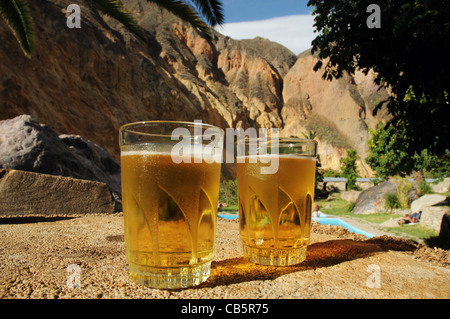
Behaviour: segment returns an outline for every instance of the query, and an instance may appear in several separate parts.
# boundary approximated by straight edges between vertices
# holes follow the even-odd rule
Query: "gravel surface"
[[[176,290],[165,290],[151,289],[137,285],[129,279],[123,241],[123,215],[88,216],[68,219],[40,219],[36,218],[14,219],[0,219],[0,298],[28,298],[35,299],[46,298],[205,298],[209,299],[224,298],[246,299],[277,298],[450,298],[450,251],[429,248],[411,241],[394,237],[380,236],[371,239],[351,233],[342,227],[313,224],[311,239],[306,261],[298,265],[287,267],[269,267],[252,264],[244,260],[238,237],[238,221],[219,219],[216,240],[216,251],[210,278],[198,287]]]

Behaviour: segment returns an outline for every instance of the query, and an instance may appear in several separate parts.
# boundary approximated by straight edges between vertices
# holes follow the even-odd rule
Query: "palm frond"
[[[34,51],[35,47],[34,22],[30,12],[30,10],[27,0],[0,0],[0,13],[12,31],[20,45],[26,56],[30,57]]]
[[[165,9],[172,13],[181,19],[189,23],[203,33],[208,40],[211,40],[211,34],[210,27],[204,23],[194,8],[180,0],[146,0],[149,2],[155,3],[160,7]]]
[[[223,8],[221,2],[216,0],[191,0],[194,2],[198,9],[200,9],[202,13],[207,20],[209,24],[213,26],[218,25],[216,24],[220,25],[224,23],[224,17]]]
[[[95,9],[113,18],[118,21],[122,24],[129,30],[141,39],[145,40],[144,32],[132,16],[123,5],[120,0],[84,0]]]

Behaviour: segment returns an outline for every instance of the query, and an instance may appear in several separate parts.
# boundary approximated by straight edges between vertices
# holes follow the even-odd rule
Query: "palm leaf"
[[[0,13],[13,32],[21,47],[27,57],[30,57],[34,51],[35,45],[34,25],[29,6],[26,0],[0,0]]]
[[[149,2],[155,3],[160,7],[165,9],[181,19],[189,23],[203,33],[208,40],[211,40],[211,36],[210,29],[202,20],[195,9],[191,6],[187,4],[180,0],[146,0]]]
[[[86,0],[86,2],[95,9],[113,18],[118,21],[122,24],[129,30],[142,39],[145,40],[144,33],[142,29],[134,19],[130,13],[125,8],[120,0]]]
[[[209,23],[213,26],[214,26],[218,24],[220,25],[224,23],[224,17],[222,3],[221,5],[220,1],[214,0],[192,0],[201,11]]]

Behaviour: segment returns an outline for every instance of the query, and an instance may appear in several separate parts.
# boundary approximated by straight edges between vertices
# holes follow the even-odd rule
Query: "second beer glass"
[[[249,261],[262,265],[285,266],[301,263],[306,257],[306,250],[309,243],[312,208],[314,192],[317,142],[309,140],[289,138],[278,140],[278,149],[275,153],[270,141],[261,149],[273,150],[267,154],[248,154],[250,147],[246,145],[245,154],[237,157],[237,175],[239,203],[240,237],[243,245],[244,255]],[[278,160],[278,170],[270,174],[263,174],[261,168],[266,165],[260,160],[265,157],[272,157],[271,160]]]

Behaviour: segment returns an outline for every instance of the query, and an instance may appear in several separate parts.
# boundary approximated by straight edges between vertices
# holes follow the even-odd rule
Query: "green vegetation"
[[[444,154],[438,155],[433,155],[426,148],[418,152],[411,153],[411,144],[406,127],[395,126],[389,123],[379,122],[375,130],[369,130],[372,138],[368,140],[369,154],[365,160],[376,173],[378,177],[384,178],[397,175],[404,176],[408,175],[413,171],[422,171],[424,177],[431,178],[440,178],[444,176],[450,176],[450,152],[447,148]]]
[[[223,204],[227,204],[230,208],[230,206],[236,206],[237,208],[238,202],[238,196],[237,181],[235,180],[225,180],[220,183],[219,194],[219,202]]]
[[[342,174],[343,177],[347,178],[347,189],[357,189],[356,183],[356,179],[358,176],[358,171],[356,163],[357,156],[356,155],[356,150],[351,149],[347,149],[347,157],[346,157],[342,159],[342,164],[341,168]]]
[[[402,163],[400,170],[416,154],[421,154],[425,149],[428,155],[442,156],[448,154],[450,129],[448,122],[450,115],[450,63],[436,63],[436,52],[442,52],[442,43],[448,43],[450,28],[447,17],[450,10],[450,2],[439,0],[424,0],[382,1],[379,5],[380,27],[370,26],[368,7],[373,2],[369,0],[309,0],[308,5],[313,7],[314,25],[317,36],[312,42],[312,53],[318,55],[319,60],[314,67],[315,72],[323,67],[323,78],[329,80],[341,78],[347,73],[352,74],[359,70],[366,74],[374,70],[376,84],[389,89],[392,94],[384,101],[375,106],[374,114],[385,108],[392,116],[388,124],[400,149],[394,160]],[[384,154],[388,163],[379,165],[391,169],[388,154]],[[409,158],[405,157],[403,153],[408,154]]]
[[[321,170],[319,165],[316,169],[320,172],[316,173],[316,183],[323,180],[323,177],[343,177],[347,179],[347,189],[357,190],[359,188],[356,184],[356,180],[359,176],[358,168],[356,162],[357,158],[357,154],[355,150],[351,149],[347,149],[347,156],[342,159],[342,164],[339,170],[334,170],[330,169],[326,170]]]
[[[305,139],[309,139],[314,140],[317,135],[317,132],[314,130],[308,130],[307,133],[302,133],[302,134]]]
[[[342,173],[338,170],[328,169],[323,171],[323,177],[341,177],[342,175]]]
[[[421,224],[410,225],[406,224],[408,225],[404,225],[396,227],[390,227],[389,226],[388,231],[398,235],[399,236],[411,239],[417,241],[422,241],[422,240],[426,241],[438,235],[438,233],[432,229],[427,228],[420,225]]]
[[[319,200],[315,201],[319,204],[323,213],[339,217],[340,216],[347,217],[358,221],[362,221],[379,225],[391,219],[396,219],[402,217],[402,214],[378,213],[363,215],[365,214],[355,214],[351,212],[354,206],[354,202],[348,202],[342,199],[338,196],[337,198],[331,201],[325,200]],[[426,242],[431,240],[438,235],[436,231],[427,228],[418,224],[416,225],[405,225],[394,227],[386,227],[385,231],[392,233],[400,237],[408,238],[417,241],[424,241]]]
[[[386,213],[364,214],[355,214],[351,212],[355,206],[355,202],[349,202],[341,199],[339,195],[333,200],[321,199],[316,199],[316,203],[318,203],[320,208],[323,213],[339,217],[347,217],[355,220],[379,225],[391,219],[398,219],[404,215],[392,213],[393,209],[402,208],[406,205],[409,207],[408,194],[413,188],[413,184],[404,178],[397,178],[397,183],[398,191],[395,193],[391,193],[386,196]],[[393,227],[386,227],[385,231],[392,233],[400,237],[408,238],[417,241],[431,241],[437,235],[436,231],[429,229],[418,224],[416,225],[405,225]],[[230,213],[238,211],[238,201],[237,180],[227,180],[221,182],[219,193],[219,202],[228,206],[219,208],[219,212],[226,212]]]
[[[432,189],[430,185],[429,184],[425,182],[421,182],[419,185],[419,189],[418,190],[420,195],[423,195],[432,193]]]
[[[343,148],[350,148],[350,144],[348,142],[346,137],[336,128],[336,124],[326,118],[319,115],[316,115],[312,117],[308,117],[305,123],[305,126],[308,131],[313,131],[315,137],[317,137],[333,146]]]
[[[409,208],[412,200],[410,193],[414,191],[414,184],[406,178],[401,178],[397,177],[393,179],[396,181],[398,199],[399,199],[400,208],[404,209]]]
[[[397,193],[387,193],[385,197],[385,205],[386,209],[390,212],[392,212],[393,209],[397,209],[402,207],[401,206]]]
[[[239,209],[238,205],[237,204],[235,205],[231,205],[224,207],[219,208],[218,211],[223,212],[234,213],[238,211]]]
[[[409,145],[404,138],[407,134],[406,129],[399,130],[392,125],[381,122],[379,122],[375,130],[368,129],[372,137],[372,138],[368,140],[369,154],[365,160],[376,173],[378,177],[385,178],[389,176],[399,175],[404,176],[413,169],[409,161],[410,157],[408,151]]]
[[[392,218],[397,218],[403,215],[385,213],[367,214],[368,215],[360,214],[355,214],[351,212],[354,206],[355,202],[348,202],[338,197],[332,201],[324,200],[319,200],[315,201],[319,204],[323,213],[332,215],[337,216],[342,216],[352,218],[358,220],[362,220],[373,223],[380,224]],[[331,207],[328,210],[327,207]]]

